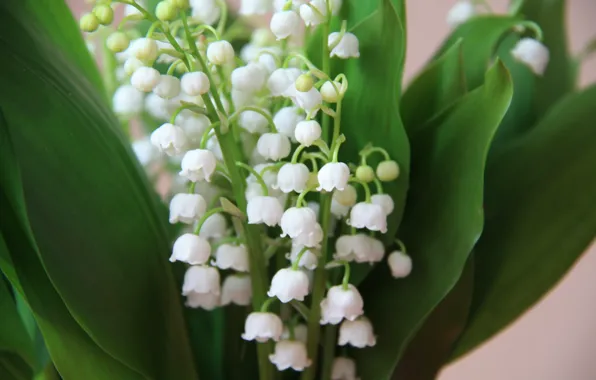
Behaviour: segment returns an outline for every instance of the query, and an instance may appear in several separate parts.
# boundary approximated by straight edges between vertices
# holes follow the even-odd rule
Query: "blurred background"
[[[596,243],[558,285],[538,304],[515,323],[479,349],[449,366],[442,373],[438,380],[596,380],[596,361],[593,356],[596,351]],[[407,0],[408,24],[408,43],[405,76],[406,83],[416,74],[449,32],[444,16],[457,0]],[[596,38],[596,0],[568,0],[567,15],[570,45],[572,52],[577,53],[592,39]],[[596,83],[596,55],[583,64],[580,77],[581,86]],[[76,15],[87,9],[87,0],[67,0]],[[508,0],[491,0],[490,4],[496,12],[505,12]]]

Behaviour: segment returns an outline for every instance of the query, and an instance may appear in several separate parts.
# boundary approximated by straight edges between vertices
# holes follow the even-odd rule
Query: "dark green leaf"
[[[106,106],[101,96],[69,54],[60,54],[62,44],[54,40],[56,33],[48,33],[39,25],[32,27],[25,8],[13,1],[0,4],[0,35],[11,37],[0,39],[0,46],[6,57],[0,62],[0,76],[3,87],[0,93],[0,104],[6,120],[7,131],[14,147],[14,157],[21,172],[24,205],[17,205],[14,197],[6,199],[16,214],[26,213],[39,259],[36,268],[46,270],[37,274],[50,281],[72,316],[93,341],[108,353],[145,376],[152,378],[192,379],[196,377],[179,294],[166,258],[169,250],[164,215],[159,211],[157,201],[118,127],[118,122]],[[31,292],[41,291],[35,283],[24,289],[26,299],[31,304]],[[77,33],[73,23],[55,26],[65,28],[59,35]],[[19,273],[19,281],[37,281]],[[36,315],[46,308],[31,305]],[[8,246],[10,253],[20,241]]]
[[[512,93],[512,84],[506,68],[498,61],[486,74],[485,84],[468,94],[443,118],[435,119],[442,122],[428,125],[412,142],[413,159],[411,185],[404,220],[400,229],[400,235],[413,259],[414,267],[412,274],[404,280],[393,280],[386,265],[378,265],[363,283],[361,291],[366,302],[365,310],[375,326],[383,329],[374,348],[355,351],[359,372],[363,378],[383,380],[390,378],[407,346],[426,319],[457,283],[470,253],[481,233],[483,225],[483,203],[485,158],[493,135],[508,107]]]
[[[464,354],[480,344],[505,327],[536,302],[562,277],[595,237],[596,227],[596,208],[593,203],[596,192],[596,178],[593,173],[596,160],[596,129],[593,124],[596,117],[596,87],[592,87],[580,93],[568,96],[552,109],[534,129],[490,158],[486,176],[486,229],[476,248],[476,276],[474,297],[470,322],[457,348],[456,357]]]
[[[31,380],[32,376],[32,372],[31,369],[25,361],[18,355],[12,352],[4,351],[0,351],[0,379],[5,380]]]

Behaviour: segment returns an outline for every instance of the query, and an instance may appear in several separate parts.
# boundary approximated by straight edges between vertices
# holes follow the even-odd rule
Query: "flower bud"
[[[134,57],[129,57],[124,63],[124,71],[127,76],[132,76],[136,70],[140,69],[139,68],[144,66],[143,62]]]
[[[449,11],[446,18],[447,23],[451,28],[455,28],[460,25],[464,23],[478,13],[475,6],[472,2],[467,0],[462,1],[458,1]]]
[[[140,114],[143,109],[143,100],[144,94],[132,86],[130,85],[122,85],[114,92],[113,99],[113,109],[116,114],[123,117],[131,117]]]
[[[210,86],[209,80],[206,74],[202,72],[192,72],[186,74],[182,76],[181,81],[181,87],[182,91],[187,94],[193,96],[197,96],[206,94],[209,90]]]
[[[274,353],[269,355],[270,362],[276,366],[279,371],[283,371],[291,368],[296,371],[302,371],[313,363],[308,357],[307,349],[305,343],[297,340],[282,340],[275,345]]]
[[[81,30],[85,32],[93,32],[97,30],[100,24],[99,20],[98,19],[95,14],[91,13],[86,13],[80,18],[79,25]]]
[[[322,104],[323,99],[321,94],[314,86],[307,92],[303,92],[299,91],[296,87],[296,82],[284,91],[282,95],[291,99],[297,107],[301,108],[308,113],[315,114]]]
[[[377,177],[383,182],[387,182],[395,180],[398,178],[400,173],[399,166],[396,161],[388,160],[389,161],[384,161],[380,163],[377,167],[376,172]]]
[[[207,50],[207,57],[209,61],[215,65],[219,65],[230,64],[234,62],[235,55],[234,50],[232,46],[229,42],[224,40],[220,40],[209,44]]]
[[[343,190],[338,190],[333,193],[333,198],[340,204],[344,206],[351,207],[356,203],[357,199],[357,192],[353,185],[348,184]]]
[[[268,312],[251,312],[248,316],[245,322],[245,330],[241,337],[245,340],[255,340],[258,342],[265,342],[269,340],[279,341],[280,338],[283,331],[283,323],[278,315]]]
[[[145,62],[151,62],[155,60],[159,54],[159,50],[156,41],[150,38],[140,38],[134,42],[133,55],[138,59]]]
[[[199,293],[204,294],[208,293],[216,295],[220,295],[221,290],[220,285],[220,275],[217,268],[206,266],[192,266],[187,269],[184,278],[182,293],[183,295],[187,295],[191,293]]]
[[[329,103],[337,103],[341,95],[343,98],[343,91],[341,83],[336,81],[332,82],[327,80],[322,86],[320,90],[323,100]],[[337,91],[336,89],[337,86]]]
[[[357,179],[358,179],[366,183],[369,183],[373,181],[375,177],[375,173],[372,167],[371,167],[367,165],[362,165],[357,168],[355,175],[356,174]]]
[[[391,274],[394,278],[402,278],[407,277],[411,273],[412,267],[412,262],[411,257],[400,251],[394,251],[388,256],[387,261],[390,268]]]
[[[359,49],[359,43],[358,39],[354,34],[347,32],[341,38],[341,33],[337,32],[332,32],[328,37],[328,44],[330,49],[333,45],[337,45],[330,51],[330,56],[333,57],[335,56],[342,59],[354,58],[358,58],[360,56]],[[339,37],[341,40],[338,41]]]
[[[224,306],[232,303],[241,306],[246,306],[250,305],[252,294],[252,284],[249,276],[245,275],[240,275],[234,274],[226,277],[222,286],[221,305]]]
[[[172,99],[180,94],[180,81],[178,78],[171,75],[167,75],[163,74],[165,75],[161,75],[160,81],[157,85],[153,90],[154,93],[160,97],[166,99]]]
[[[309,92],[313,87],[314,83],[313,79],[311,78],[313,77],[308,74],[301,74],[297,79],[295,84],[296,90],[305,93]]]
[[[167,0],[168,2],[177,8],[181,10],[184,10],[189,8],[190,6],[190,1],[188,0]]]
[[[93,13],[97,18],[100,24],[104,25],[108,25],[112,23],[114,18],[114,12],[110,5],[104,4],[99,4],[93,9]]]
[[[187,233],[179,237],[175,242],[173,248],[173,252],[170,258],[170,262],[180,261],[192,265],[201,265],[207,263],[211,254],[211,247],[208,241],[194,234]]]
[[[539,76],[543,76],[549,61],[549,50],[540,42],[531,38],[522,38],[510,52],[514,59],[530,68],[533,73]]]
[[[159,83],[161,79],[160,73],[155,69],[151,67],[141,66],[135,71],[131,77],[131,83],[133,87],[140,91],[145,92],[151,92]]]
[[[376,338],[373,332],[373,328],[371,323],[366,317],[361,317],[353,321],[347,320],[342,323],[339,329],[339,334],[338,345],[342,346],[349,345],[359,348],[376,346]]]
[[[157,5],[155,10],[155,14],[158,19],[162,21],[171,21],[175,19],[177,15],[177,9],[175,5],[168,1],[160,1]]]
[[[106,41],[106,45],[108,49],[115,53],[123,52],[129,47],[130,41],[126,34],[122,32],[118,31],[113,33],[108,37]]]
[[[290,154],[291,150],[291,145],[290,141],[287,136],[277,133],[264,133],[259,139],[257,143],[257,150],[260,155],[266,159],[276,161],[286,157]]]
[[[287,303],[293,300],[303,301],[305,296],[307,296],[309,292],[309,280],[307,275],[301,270],[294,270],[291,268],[284,268],[280,270],[273,276],[270,288],[267,294],[270,297],[276,297],[283,303]]]
[[[212,25],[220,18],[221,14],[221,10],[219,5],[216,0],[193,0],[192,7],[192,12],[191,14],[192,18],[204,24]]]
[[[276,37],[278,41],[289,37],[298,33],[300,26],[301,19],[295,11],[287,11],[277,12],[272,16],[270,24],[270,29]]]

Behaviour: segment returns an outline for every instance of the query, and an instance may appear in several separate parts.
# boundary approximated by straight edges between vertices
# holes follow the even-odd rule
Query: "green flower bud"
[[[311,90],[314,84],[314,82],[312,78],[309,74],[301,74],[297,79],[295,83],[295,86],[298,91],[303,92],[307,92]]]
[[[170,2],[162,1],[157,4],[155,12],[157,18],[162,21],[171,21],[175,19],[177,14],[177,8]]]
[[[107,38],[106,43],[108,49],[115,53],[121,52],[127,49],[130,43],[128,36],[122,32],[118,31],[113,33]]]
[[[397,162],[392,160],[387,160],[389,161],[384,161],[380,163],[377,167],[376,172],[377,176],[381,181],[386,182],[392,181],[398,178],[400,173],[399,166]]]
[[[97,18],[100,24],[105,25],[109,25],[113,22],[114,16],[114,12],[110,5],[104,4],[99,4],[93,9],[93,13]]]
[[[341,83],[334,81],[335,82],[326,81],[323,85],[320,90],[323,100],[329,103],[337,103],[338,99],[339,99],[340,95],[343,96]],[[338,91],[336,91],[336,86],[337,88]],[[335,88],[334,86],[335,83]]]
[[[97,30],[100,24],[98,18],[92,13],[85,13],[81,18],[79,23],[80,27],[81,30],[85,32],[93,32]]]
[[[375,177],[375,173],[372,167],[371,167],[367,165],[362,165],[357,168],[355,175],[356,174],[357,179],[364,182],[368,183],[373,181]]]
[[[190,6],[189,0],[166,0],[175,7],[181,10],[184,10],[189,8]]]

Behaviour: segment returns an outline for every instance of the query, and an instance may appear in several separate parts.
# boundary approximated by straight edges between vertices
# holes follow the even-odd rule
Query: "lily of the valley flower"
[[[238,125],[250,133],[259,133],[261,134],[266,132],[268,127],[268,121],[266,117],[259,112],[251,110],[245,110],[240,113],[239,118]],[[269,111],[262,110],[266,113]]]
[[[187,152],[182,159],[180,175],[193,182],[205,180],[210,182],[212,176],[215,171],[217,162],[215,156],[211,151],[203,149],[195,149]]]
[[[259,154],[266,159],[276,161],[286,157],[290,155],[291,149],[291,144],[289,139],[287,136],[277,133],[264,133],[259,139],[257,143],[257,149]]]
[[[198,235],[206,239],[210,238],[215,239],[220,238],[226,235],[227,229],[227,222],[225,217],[220,213],[216,213],[209,216],[204,222]]]
[[[309,270],[313,270],[317,267],[318,261],[318,255],[314,249],[307,249],[302,255],[298,264],[298,266]],[[291,251],[289,258],[293,264],[298,258],[298,255],[303,251],[304,246],[293,243]]]
[[[297,123],[295,130],[295,139],[301,144],[308,147],[310,146],[321,137],[322,129],[319,123],[315,120],[310,120],[306,121],[301,121]]]
[[[371,203],[379,205],[383,210],[386,216],[392,213],[394,209],[394,202],[392,198],[387,194],[376,194],[371,196]]]
[[[446,22],[452,29],[464,23],[477,14],[476,6],[470,1],[466,0],[462,0],[457,2],[450,10],[447,15]]]
[[[291,368],[296,371],[302,371],[313,363],[311,361],[308,357],[306,346],[303,342],[293,340],[281,340],[275,346],[274,353],[269,356],[269,360],[281,371]]]
[[[211,246],[207,240],[194,234],[186,233],[179,237],[175,242],[173,246],[173,252],[170,258],[170,262],[180,261],[192,265],[201,265],[207,263],[211,254]]]
[[[358,234],[354,235],[344,235],[339,237],[335,242],[336,252],[333,257],[338,260],[353,261],[359,263],[371,263],[380,262],[383,258],[385,254],[385,250],[382,242],[365,234]]]
[[[303,271],[290,268],[282,268],[273,277],[270,288],[267,294],[270,297],[276,297],[283,303],[287,303],[293,300],[303,301],[305,296],[307,296],[309,292],[309,280],[307,275]]]
[[[143,106],[144,94],[133,86],[131,85],[122,85],[114,93],[112,101],[114,111],[117,115],[125,117],[131,117],[137,115],[142,112]]]
[[[266,79],[266,73],[261,65],[254,63],[249,63],[248,65],[239,67],[232,72],[231,77],[232,86],[235,90],[252,93],[259,91],[265,85]]]
[[[371,347],[376,344],[376,338],[374,334],[372,325],[368,319],[364,317],[361,317],[353,321],[346,320],[341,323],[339,330],[339,334],[338,345],[342,346],[346,345],[350,345],[358,348]]]
[[[337,57],[343,59],[353,58],[357,58],[360,56],[359,49],[359,42],[357,37],[353,34],[348,32],[344,33],[342,38],[341,33],[337,32],[332,32],[328,37],[328,44],[330,48],[333,47],[330,53],[330,57]]]
[[[300,28],[301,20],[297,13],[293,11],[283,11],[279,12],[276,12],[271,19],[270,26],[271,30],[278,40],[281,40],[297,34]]]
[[[174,196],[170,202],[170,215],[169,220],[171,224],[180,222],[183,223],[190,224],[202,217],[206,211],[206,203],[203,197],[199,194],[179,193]]]
[[[278,199],[270,196],[256,196],[248,202],[247,208],[248,224],[258,224],[263,223],[270,227],[277,225],[280,223],[283,213],[283,208]]]
[[[363,314],[363,300],[357,288],[350,284],[347,289],[343,289],[343,285],[334,286],[329,289],[326,297],[321,302],[321,324],[338,324],[344,319],[352,321],[354,320]]]
[[[310,175],[310,171],[306,165],[300,163],[296,164],[285,164],[280,169],[277,176],[277,186],[282,192],[287,193],[295,192],[300,193],[306,189],[308,180]]]
[[[239,12],[239,14],[247,16],[252,15],[260,15],[265,14],[271,11],[272,5],[271,0],[242,0]]]
[[[211,25],[218,21],[221,14],[221,10],[217,3],[217,0],[190,0],[191,9],[192,11],[191,16],[198,21],[205,24]]]
[[[207,57],[209,61],[215,65],[219,65],[230,64],[234,62],[235,55],[234,50],[232,46],[229,42],[224,40],[220,40],[209,44],[207,50]]]
[[[305,119],[303,113],[296,107],[284,107],[276,113],[273,119],[276,128],[279,133],[284,135],[292,139],[295,137],[295,132],[297,125]]]
[[[181,88],[183,92],[189,95],[193,96],[197,96],[205,94],[209,91],[210,85],[209,79],[205,73],[201,72],[191,72],[183,75],[181,79]]]
[[[299,69],[295,68],[281,68],[274,71],[270,76],[267,82],[267,86],[272,96],[282,96],[291,85],[292,87],[297,79],[302,73]]]
[[[160,97],[166,99],[170,99],[175,97],[180,94],[180,80],[172,75],[161,75],[161,78],[157,86],[153,89],[154,93]]]
[[[350,358],[346,357],[336,357],[333,362],[331,376],[331,380],[358,380],[357,375],[356,368],[356,364],[354,360]]]
[[[150,38],[140,38],[136,40],[131,44],[132,54],[138,59],[144,62],[152,62],[157,58],[158,54],[158,46],[156,41]]]
[[[265,342],[269,340],[279,341],[283,330],[283,324],[279,316],[273,313],[267,312],[251,312],[248,316],[245,322],[245,330],[241,337],[245,340],[255,340],[258,342]]]
[[[299,11],[300,15],[304,22],[306,26],[315,26],[321,24],[325,22],[327,17],[327,7],[326,0],[313,0],[308,4],[304,4],[300,6]],[[315,7],[316,11],[312,8]]]
[[[161,78],[161,74],[155,68],[143,66],[136,69],[132,75],[131,80],[131,85],[139,91],[145,92],[149,92],[153,91],[156,86],[160,83]]]
[[[188,141],[187,137],[183,129],[178,126],[169,123],[165,123],[154,131],[151,135],[151,143],[161,151],[170,156],[180,155],[185,151]]]
[[[314,211],[307,207],[290,207],[283,214],[280,225],[282,229],[282,237],[288,236],[293,239],[303,234],[309,233],[313,228],[317,222],[317,217]]]
[[[226,276],[222,286],[221,297],[221,305],[224,306],[230,304],[235,304],[241,306],[246,306],[250,305],[252,294],[252,287],[250,277],[246,275],[234,275]]]
[[[317,188],[318,191],[324,190],[329,192],[335,190],[344,190],[346,187],[349,179],[350,173],[349,167],[345,163],[339,162],[331,162],[333,163],[328,163],[323,166],[318,173],[319,186]]]
[[[361,202],[355,205],[351,210],[348,222],[349,225],[356,228],[365,228],[371,231],[379,231],[382,233],[387,233],[387,218],[383,208],[379,205],[371,203]]]
[[[296,86],[296,82],[289,86],[282,94],[282,95],[291,99],[296,106],[304,110],[309,114],[314,115],[322,104],[323,100],[321,94],[314,86],[309,90],[305,92],[299,91]]]
[[[220,306],[220,295],[211,293],[199,293],[191,292],[185,295],[187,296],[185,306],[192,308],[200,308],[205,310],[210,311]]]
[[[293,243],[297,245],[301,245],[310,248],[319,248],[321,242],[324,236],[322,228],[320,224],[316,222],[308,232],[304,232],[300,234],[293,239]]]
[[[221,288],[220,287],[220,276],[219,271],[215,268],[207,266],[190,266],[185,273],[182,291],[183,296],[193,293],[209,294],[220,295]]]
[[[411,273],[412,267],[412,261],[411,257],[404,253],[400,251],[394,251],[388,256],[387,261],[390,268],[391,274],[394,278],[402,278],[407,277]]]
[[[516,60],[530,68],[533,73],[539,76],[543,76],[548,64],[550,55],[548,49],[540,42],[531,38],[522,38],[516,45],[511,52],[512,55]]]
[[[236,246],[229,244],[222,244],[217,249],[215,254],[216,260],[211,264],[223,270],[230,269],[240,272],[249,272],[249,263],[248,252],[245,246],[243,244]]]

